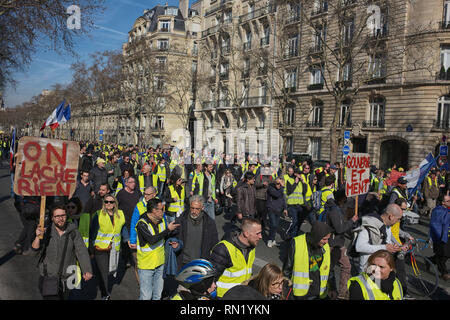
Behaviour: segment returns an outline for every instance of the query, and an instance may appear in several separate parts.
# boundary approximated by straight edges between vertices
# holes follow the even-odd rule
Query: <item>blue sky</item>
[[[79,55],[79,61],[85,61],[89,64],[89,54],[98,51],[121,49],[123,43],[127,41],[128,33],[131,29],[135,20],[142,15],[144,9],[150,9],[157,5],[163,5],[167,2],[170,5],[178,6],[179,0],[152,1],[138,0],[106,0],[105,4],[106,10],[94,20],[97,28],[90,33],[90,37],[86,37],[79,39],[75,42],[75,50]],[[59,55],[51,51],[41,49],[33,55],[32,62],[25,72],[15,73],[15,79],[18,82],[16,88],[7,88],[4,93],[6,107],[10,108],[29,100],[34,96],[39,94],[45,89],[50,89],[53,84],[58,83],[66,84],[71,82],[72,77],[72,73],[70,69],[71,64],[77,61],[77,58],[67,55]],[[45,43],[39,46],[45,48]],[[81,24],[83,17],[81,11]]]

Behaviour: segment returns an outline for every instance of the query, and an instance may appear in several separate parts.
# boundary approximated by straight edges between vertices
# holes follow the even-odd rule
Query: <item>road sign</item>
[[[348,155],[350,152],[350,147],[348,145],[344,145],[344,146],[342,150],[342,151],[344,155]]]
[[[100,134],[99,139],[99,141],[103,141],[103,136],[104,135]]]
[[[350,140],[344,139],[343,143],[345,147],[346,146],[349,146],[350,144]]]
[[[441,145],[439,151],[440,149],[439,154],[441,156],[448,156],[448,146],[446,145]]]
[[[102,135],[103,135],[103,130],[99,130],[99,134]]]
[[[350,138],[350,131],[344,131],[344,138],[345,140],[349,140]]]

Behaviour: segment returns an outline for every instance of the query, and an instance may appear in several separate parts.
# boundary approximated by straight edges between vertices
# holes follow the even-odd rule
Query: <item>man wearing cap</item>
[[[423,184],[423,193],[425,197],[426,201],[427,210],[426,215],[429,215],[431,212],[436,206],[436,200],[439,196],[440,192],[439,187],[439,183],[436,174],[436,170],[433,169],[425,179],[424,183]]]
[[[96,162],[96,166],[90,171],[90,175],[89,178],[91,182],[92,187],[95,193],[97,193],[100,187],[100,185],[104,184],[108,182],[108,173],[105,167],[105,160],[102,158],[97,158]]]

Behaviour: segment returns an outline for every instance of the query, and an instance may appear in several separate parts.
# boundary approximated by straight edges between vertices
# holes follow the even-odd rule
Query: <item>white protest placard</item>
[[[351,197],[356,196],[367,193],[369,191],[370,181],[370,158],[369,154],[365,153],[351,153],[347,156],[345,165],[347,169],[346,176],[346,193],[347,197]]]

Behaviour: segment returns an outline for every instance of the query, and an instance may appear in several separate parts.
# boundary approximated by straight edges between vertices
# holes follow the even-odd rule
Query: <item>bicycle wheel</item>
[[[429,259],[421,255],[417,254],[418,255],[411,254],[409,266],[412,270],[408,275],[408,281],[411,285],[409,289],[413,295],[416,295],[422,297],[428,297],[432,295],[436,290],[438,286],[439,276],[437,268]],[[426,268],[429,267],[429,270]]]

